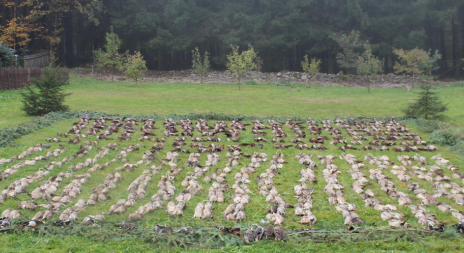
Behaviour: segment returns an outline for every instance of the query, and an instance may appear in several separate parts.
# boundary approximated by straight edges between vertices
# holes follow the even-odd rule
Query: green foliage
[[[396,118],[403,114],[402,109],[416,98],[416,93],[405,93],[402,88],[377,89],[369,94],[357,88],[335,86],[319,87],[315,90],[302,89],[298,92],[288,91],[284,86],[276,87],[272,81],[269,85],[246,86],[249,90],[238,92],[236,86],[229,84],[207,84],[200,86],[192,84],[180,83],[169,84],[163,83],[150,83],[139,89],[134,89],[135,82],[116,83],[81,77],[71,74],[70,85],[65,87],[66,92],[73,94],[66,99],[66,104],[76,111],[100,111],[108,113],[118,113],[151,114],[156,107],[155,113],[166,116],[174,111],[179,114],[186,114],[193,111],[200,113],[213,112],[237,115],[242,114],[260,116],[270,116],[268,115],[295,117],[308,115],[315,118],[326,118],[343,115],[376,117],[385,116],[392,116]],[[20,90],[3,92],[4,97],[0,101],[0,127],[10,127],[33,118],[21,112]],[[463,88],[444,85],[439,88],[439,95],[449,103],[449,110],[445,112],[443,120],[455,124],[464,124],[464,118],[461,109],[464,105],[464,101],[457,94],[463,93]],[[195,97],[195,100],[186,100],[185,97]],[[222,98],[212,100],[211,97]],[[333,103],[335,97],[338,103]],[[135,113],[132,108],[137,108]],[[130,104],[132,106],[120,106]],[[289,104],[290,100],[295,102]]]
[[[226,65],[229,71],[237,75],[239,82],[239,91],[240,89],[241,77],[245,74],[247,74],[256,68],[256,62],[257,54],[251,45],[249,45],[249,49],[241,53],[237,50],[240,48],[235,46],[231,45],[233,51],[227,56],[228,60]]]
[[[198,48],[195,48],[192,52],[192,67],[195,72],[200,76],[200,83],[203,83],[203,79],[207,76],[209,68],[210,68],[209,54],[206,50],[203,56],[202,58]]]
[[[306,55],[305,54],[304,59],[301,63],[301,66],[304,72],[309,72],[310,68],[310,63],[308,57],[308,55]]]
[[[411,117],[422,117],[426,119],[433,118],[439,118],[443,115],[441,113],[447,110],[447,106],[441,102],[436,94],[433,90],[432,85],[423,84],[421,87],[421,91],[418,98],[415,103],[410,104],[404,111],[405,115]]]
[[[123,63],[125,58],[125,54],[119,54],[119,50],[122,44],[121,40],[116,33],[113,32],[113,28],[111,28],[111,32],[106,34],[105,39],[106,39],[106,43],[104,47],[105,49],[104,51],[100,49],[95,51],[94,50],[94,55],[95,61],[97,68],[108,68],[112,70],[119,70],[123,67]],[[114,78],[113,74],[112,76],[113,80]]]
[[[432,132],[430,136],[430,142],[435,144],[448,146],[452,150],[462,157],[464,157],[464,128],[460,127],[453,126],[448,124],[440,124],[440,127]]]
[[[144,61],[143,57],[140,52],[137,52],[133,55],[128,55],[127,60],[124,64],[123,68],[124,68],[125,77],[135,79],[137,86],[138,79],[144,77],[147,69],[145,59]]]
[[[419,75],[424,74],[431,75],[431,71],[438,69],[437,61],[441,59],[442,55],[438,53],[438,50],[432,55],[430,51],[428,52],[421,49],[416,48],[412,50],[396,49],[392,50],[397,56],[399,58],[400,62],[394,66],[395,73],[399,74],[404,73],[415,75]]]
[[[430,140],[435,144],[452,146],[456,145],[458,139],[456,138],[458,133],[455,133],[451,131],[443,130],[434,130],[430,136]]]
[[[302,68],[304,72],[307,72],[312,75],[318,74],[320,70],[321,60],[316,58],[312,58],[310,63],[309,61],[308,56],[308,55],[306,55],[305,54],[304,59],[301,63]],[[306,85],[307,87],[307,84],[309,77],[305,79]]]
[[[5,44],[0,42],[0,67],[7,67],[12,65],[13,64],[14,54],[14,50],[9,47]]]
[[[430,51],[426,52],[424,51],[419,59],[418,65],[421,70],[430,77],[432,75],[432,71],[439,69],[439,65],[437,63],[442,57],[442,56],[437,49],[433,55],[432,55]]]
[[[383,65],[381,61],[376,57],[373,56],[371,51],[372,50],[368,49],[362,55],[358,57],[358,74],[361,76],[365,79],[367,79],[368,88],[368,92],[370,92],[370,84],[369,77],[372,75],[378,74],[382,73],[383,69]]]
[[[257,82],[253,80],[250,80],[248,81],[244,84],[251,85],[258,85],[258,82]]]
[[[367,42],[360,40],[360,32],[352,30],[350,34],[336,34],[332,35],[332,39],[337,42],[341,50],[337,56],[337,61],[340,66],[348,71],[348,76],[351,72],[355,72],[358,68],[360,55],[364,53],[365,51],[370,50],[370,46]]]
[[[14,140],[22,136],[33,133],[39,130],[50,126],[56,122],[73,118],[81,117],[85,113],[73,112],[51,112],[39,118],[36,118],[32,120],[13,127],[7,128],[0,130],[0,147],[4,147],[8,146],[15,145]]]
[[[305,54],[304,59],[301,63],[302,68],[304,72],[307,72],[313,75],[317,73],[319,73],[320,70],[321,60],[316,58],[312,58],[311,61],[312,62],[309,62],[308,55],[306,55]]]
[[[455,151],[459,156],[464,157],[464,128],[453,125],[446,123],[441,122],[437,120],[427,120],[420,118],[402,121],[406,124],[413,125],[417,127],[419,131],[429,133],[431,133],[429,137],[431,143],[440,145],[444,145],[448,146],[451,150]]]
[[[43,115],[50,112],[61,111],[65,111],[70,110],[68,106],[64,104],[66,96],[71,95],[65,92],[63,86],[68,84],[68,80],[63,77],[64,70],[60,68],[56,68],[52,66],[47,67],[42,69],[42,77],[35,79],[33,79],[31,85],[26,86],[24,91],[20,94],[22,95],[23,111],[30,115]]]
[[[408,120],[405,120],[404,123],[407,124],[411,124],[415,126],[422,132],[431,133],[437,129],[441,127],[441,125],[440,121],[436,120],[427,120],[420,118],[412,118]]]

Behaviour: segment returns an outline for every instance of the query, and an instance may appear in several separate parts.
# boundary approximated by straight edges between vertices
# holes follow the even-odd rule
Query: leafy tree
[[[133,55],[129,55],[125,64],[124,63],[125,77],[135,79],[137,86],[138,80],[138,79],[145,76],[145,73],[147,69],[145,59],[144,61],[143,57],[140,52],[137,52]]]
[[[33,32],[37,30],[36,26],[22,19],[18,18],[14,18],[9,20],[5,27],[0,26],[0,40],[10,45],[14,48],[21,47],[25,47],[31,40],[31,36]]]
[[[232,51],[227,57],[228,61],[226,65],[229,71],[233,73],[238,77],[239,85],[239,91],[240,89],[241,79],[243,75],[249,73],[256,68],[256,62],[257,54],[254,50],[252,46],[250,45],[248,50],[244,51],[241,53],[238,52],[239,47],[234,47],[232,44]]]
[[[359,56],[367,50],[371,48],[368,43],[361,40],[360,37],[360,32],[352,30],[350,34],[334,35],[332,37],[338,44],[341,50],[338,54],[336,58],[339,65],[343,68],[347,70],[347,74],[355,73],[358,67],[359,61]]]
[[[433,55],[429,52],[431,51],[427,52],[423,50],[422,51],[421,57],[419,57],[419,65],[418,63],[419,69],[421,69],[422,70],[424,74],[428,75],[430,78],[432,75],[432,71],[439,69],[438,63],[436,62],[442,58],[442,56],[437,49]]]
[[[210,68],[209,54],[206,50],[202,58],[198,48],[195,48],[195,50],[192,50],[192,67],[195,72],[200,76],[200,83],[203,83],[203,79],[207,76],[209,68]]]
[[[382,61],[381,61],[376,57],[373,56],[371,50],[369,49],[364,52],[358,59],[358,74],[364,79],[366,79],[367,83],[368,91],[370,94],[370,82],[369,77],[372,75],[378,74],[382,73],[383,69]]]
[[[7,67],[12,65],[14,54],[15,51],[9,47],[7,45],[0,42],[0,67]]]
[[[42,115],[56,111],[68,111],[69,107],[64,104],[66,96],[71,95],[65,92],[63,86],[68,84],[68,80],[63,77],[64,70],[60,68],[56,68],[52,66],[49,66],[42,69],[42,77],[32,80],[32,85],[27,85],[21,93],[23,106],[21,110],[25,111],[28,115]]]
[[[419,97],[416,102],[411,104],[403,111],[406,116],[415,117],[423,117],[428,120],[430,117],[437,118],[441,117],[441,113],[447,110],[447,106],[441,101],[433,90],[432,84],[422,84],[421,87],[421,92],[419,93]]]
[[[309,62],[308,55],[306,55],[305,54],[304,59],[301,63],[302,68],[304,72],[307,72],[312,75],[319,73],[320,69],[321,60],[315,58],[311,59],[311,62]],[[308,77],[306,80],[306,88],[308,79]]]
[[[106,43],[104,51],[100,49],[95,51],[94,52],[95,62],[98,68],[108,68],[114,70],[122,68],[125,54],[119,54],[119,49],[122,43],[121,39],[114,33],[111,27],[111,32],[106,34]],[[112,72],[112,79],[114,82],[114,75]]]
[[[427,74],[430,76],[432,71],[438,68],[438,64],[437,66],[436,63],[440,58],[441,60],[441,56],[437,50],[433,56],[431,53],[421,49],[416,48],[412,50],[394,49],[394,53],[396,54],[400,61],[399,63],[394,66],[395,73],[399,74],[404,73],[411,74],[413,77],[413,89],[415,86],[414,76],[418,75]]]

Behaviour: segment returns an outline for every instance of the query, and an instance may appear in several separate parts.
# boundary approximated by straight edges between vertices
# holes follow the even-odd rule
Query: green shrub
[[[421,86],[421,91],[418,98],[415,103],[410,104],[403,112],[409,117],[430,119],[431,118],[435,119],[439,119],[444,116],[441,114],[448,109],[447,106],[440,99],[434,91],[434,86],[425,84]]]
[[[258,82],[257,82],[253,80],[250,80],[245,83],[247,85],[258,85]]]
[[[7,46],[7,45],[0,42],[0,67],[7,67],[12,65],[13,63],[14,53],[15,51]]]
[[[415,125],[420,131],[430,133],[440,128],[441,123],[439,121],[435,120],[428,120],[417,118],[419,119],[409,119],[404,121],[404,123],[409,125],[410,124]]]
[[[60,111],[61,112],[68,111],[69,107],[64,104],[66,96],[71,95],[64,92],[63,86],[68,84],[68,80],[63,77],[64,70],[60,68],[55,68],[50,66],[42,69],[42,77],[32,80],[32,85],[27,85],[21,93],[23,106],[21,110],[25,111],[28,115],[44,115],[50,112]]]
[[[456,145],[457,141],[456,134],[449,130],[434,130],[430,136],[430,138],[431,142],[435,144],[452,146]]]

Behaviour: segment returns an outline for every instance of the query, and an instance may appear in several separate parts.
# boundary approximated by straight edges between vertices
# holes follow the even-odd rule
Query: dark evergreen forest
[[[464,52],[464,14],[464,1],[460,0],[291,0],[284,1],[268,0],[72,0],[0,0],[0,40],[17,49],[22,48],[30,50],[51,50],[63,65],[71,67],[92,62],[93,51],[102,47],[105,42],[105,35],[112,27],[123,41],[122,51],[141,51],[151,70],[175,70],[191,68],[191,50],[196,47],[211,54],[212,68],[225,69],[226,56],[231,50],[231,43],[243,49],[252,44],[263,62],[263,71],[301,70],[300,63],[305,54],[322,59],[322,72],[335,73],[340,71],[335,58],[339,50],[337,43],[331,38],[333,34],[348,33],[353,30],[359,31],[363,39],[371,42],[373,54],[383,60],[385,73],[392,73],[395,59],[393,48],[437,50],[441,53],[440,68],[436,74],[457,77],[463,72],[461,65]]]

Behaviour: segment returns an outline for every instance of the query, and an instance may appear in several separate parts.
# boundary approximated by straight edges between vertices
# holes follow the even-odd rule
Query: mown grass
[[[306,88],[301,86],[249,85],[243,84],[240,92],[236,84],[141,83],[137,86],[130,82],[108,82],[71,75],[70,85],[66,87],[66,91],[71,93],[66,102],[73,111],[95,111],[118,114],[157,114],[163,116],[171,114],[206,113],[212,112],[233,115],[268,116],[314,118],[319,119],[340,116],[359,116],[380,117],[401,116],[404,108],[416,98],[416,91],[405,92],[403,88],[373,88],[369,94],[364,88],[355,88],[336,86],[323,87],[317,86]],[[30,119],[22,112],[19,91],[9,91],[0,93],[0,128],[12,126]],[[441,87],[438,91],[440,97],[449,105],[449,109],[445,114],[447,122],[459,125],[464,125],[464,114],[461,109],[464,105],[462,98],[464,87],[457,84],[452,86]]]
[[[253,85],[243,85],[240,92],[235,85],[165,84],[152,84],[144,83],[137,87],[130,83],[113,83],[73,77],[71,84],[66,89],[74,94],[67,100],[72,110],[84,110],[126,114],[150,114],[155,112],[160,115],[213,112],[240,115],[327,118],[339,116],[382,116],[401,115],[401,109],[413,97],[401,89],[375,89],[370,95],[363,89],[339,87],[319,87],[308,89],[300,87]],[[366,252],[396,251],[401,252],[429,252],[461,251],[463,240],[455,237],[447,239],[432,236],[416,241],[405,238],[394,241],[375,241],[357,242],[343,241],[327,243],[311,243],[306,240],[291,240],[279,243],[267,241],[245,246],[225,247],[224,252],[293,252],[310,251],[337,252],[341,251]],[[25,233],[0,235],[0,249],[5,252],[135,252],[156,250],[167,246],[158,244],[139,238],[120,238],[103,242],[76,235],[49,236]],[[205,188],[188,203],[183,217],[169,217],[164,210],[157,210],[136,224],[143,229],[150,229],[156,224],[165,224],[176,228],[188,225],[195,227],[213,227],[217,225],[236,226],[247,228],[265,218],[269,203],[264,201],[264,197],[257,194],[256,176],[269,167],[269,162],[265,162],[250,179],[251,201],[246,207],[247,220],[239,223],[224,220],[221,213],[231,201],[214,205],[214,220],[201,220],[191,219],[196,203],[207,199],[208,189],[212,183],[198,182]],[[318,168],[318,181],[315,185],[313,212],[319,220],[313,229],[345,229],[342,216],[326,203],[328,197],[323,190],[326,183],[322,178],[322,169]],[[387,222],[380,220],[380,212],[365,206],[362,200],[351,188],[353,181],[348,173],[349,166],[343,161],[337,160],[336,164],[343,172],[338,178],[345,188],[344,192],[347,202],[356,204],[358,214],[366,221],[367,227],[388,227]],[[302,151],[292,149],[283,150],[286,161],[282,174],[275,177],[274,182],[285,201],[292,204],[296,202],[292,189],[300,177],[299,173],[304,167],[296,162],[295,155]],[[75,120],[66,120],[17,140],[19,146],[0,149],[0,158],[10,157],[50,137],[56,136],[56,132],[66,132]],[[110,193],[111,199],[86,208],[79,216],[80,220],[87,215],[108,211],[109,207],[119,199],[127,197],[126,187],[148,167],[140,166],[133,172],[123,172],[124,180],[118,184],[118,188]],[[2,110],[1,129],[30,119],[19,112],[18,92],[9,92],[4,104],[8,110]],[[157,184],[161,176],[169,169],[164,167],[150,182],[146,197],[140,200],[124,214],[107,216],[107,222],[118,222],[126,220],[127,216],[149,200],[157,190]],[[455,118],[451,115],[462,116],[455,104],[463,103],[455,95],[464,88],[460,87],[440,88],[440,95],[451,101],[447,121],[462,124],[459,117]],[[95,172],[82,189],[81,193],[70,205],[82,198],[87,199],[93,188],[102,183],[106,175],[123,164],[119,162],[101,171]],[[0,184],[2,190],[15,180],[29,175],[50,162],[50,160],[38,162],[37,166],[27,166]],[[298,223],[299,218],[292,214],[293,209],[286,209],[290,216],[285,219],[285,228],[298,229],[307,227]],[[443,213],[435,207],[429,207],[427,211],[437,214],[437,219],[451,225],[457,222],[449,213]],[[461,168],[464,163],[452,152],[440,146],[439,153]],[[381,191],[375,183],[367,187],[373,189],[383,204],[398,204]],[[127,156],[134,164],[153,143],[141,141],[142,149]],[[271,144],[266,144],[262,150],[245,147],[242,153],[264,152],[271,156],[277,151]],[[107,157],[97,162],[102,164],[112,159],[125,146],[136,143],[137,133],[132,141],[122,142],[118,151],[111,151]],[[30,199],[22,193],[17,200],[9,199],[0,205],[2,211],[7,208],[15,208],[20,201]],[[84,158],[80,158],[65,166],[54,170],[46,179],[66,169],[69,165],[84,161],[87,157],[94,157],[98,151],[96,147]],[[405,183],[399,180],[386,169],[384,173],[396,184],[398,190],[409,193]],[[176,177],[177,194],[185,188],[179,184],[192,168],[187,168]],[[315,156],[319,154],[338,154],[342,153],[332,146],[328,151],[304,151]],[[78,150],[78,145],[67,145],[67,152],[54,160],[70,156]],[[444,197],[439,200],[463,212],[462,207]],[[398,153],[390,152],[372,152],[376,156],[385,154],[395,161]],[[413,177],[413,182],[419,182],[422,187],[432,193],[427,182]],[[236,167],[226,178],[230,186],[234,181],[233,177],[240,167]],[[27,220],[37,211],[22,211],[22,219]],[[250,133],[242,133],[243,142],[251,142],[253,137]],[[163,158],[174,140],[170,139],[159,157]],[[349,151],[362,160],[367,151]],[[290,129],[284,125],[284,131],[289,134],[286,142],[295,137]],[[99,142],[99,148],[111,142],[118,142],[113,134],[112,140]],[[162,136],[162,124],[158,121],[155,126],[159,128],[156,132],[157,136]],[[63,180],[57,193],[61,193],[64,186],[73,179]],[[226,161],[224,152],[217,168],[223,168]],[[186,162],[188,155],[181,154],[179,165]],[[399,212],[412,215],[407,208],[399,207]],[[420,227],[412,217],[408,222],[414,227]],[[41,184],[43,180],[30,185],[30,191]],[[270,139],[274,136],[267,129],[265,138]],[[245,166],[250,161],[243,157],[240,162]],[[191,248],[190,251],[204,252],[208,250]],[[368,166],[362,172],[368,177],[368,169],[373,167]],[[199,163],[204,164],[206,156],[202,155]],[[171,251],[183,251],[183,248],[170,248]],[[451,171],[444,170],[445,175],[451,176]],[[429,158],[435,153],[423,153]],[[452,178],[453,182],[462,184],[459,180]],[[59,144],[53,144],[52,149],[57,148]],[[33,156],[45,154],[45,150]],[[86,173],[85,169],[75,174]],[[413,204],[421,202],[415,198]],[[3,171],[7,166],[0,166]],[[48,201],[37,201],[44,204]]]
[[[256,176],[265,171],[270,166],[269,162],[265,162],[250,178],[251,201],[246,207],[247,220],[239,223],[224,220],[221,213],[231,201],[228,197],[225,203],[214,204],[214,220],[205,220],[191,219],[196,203],[206,200],[210,183],[204,183],[200,177],[198,182],[205,188],[188,203],[183,217],[169,217],[164,210],[158,209],[136,224],[141,228],[149,231],[155,224],[165,224],[172,227],[191,226],[197,228],[221,225],[248,228],[253,224],[265,219],[266,211],[269,206],[264,197],[257,194]],[[304,247],[308,250],[338,251],[345,247],[353,247],[351,252],[361,252],[367,250],[374,252],[389,249],[418,252],[429,247],[432,251],[453,250],[459,246],[460,239],[453,238],[454,245],[450,244],[442,245],[444,239],[435,238],[421,243],[407,240],[398,242],[389,241],[363,242],[344,242],[309,244],[293,240],[284,243],[262,242],[255,245],[240,247],[227,247],[226,251],[234,252],[243,251],[258,252],[262,250],[279,252],[283,250],[295,252]],[[95,250],[100,252],[111,250],[128,252],[133,251],[145,251],[163,246],[143,239],[121,239],[107,241],[111,246],[103,246],[97,241],[82,245],[86,239],[72,235],[64,236],[59,240],[52,236],[31,235],[27,234],[4,235],[1,239],[13,242],[24,240],[24,246],[18,246],[18,251],[28,251],[34,249],[41,249],[41,251],[87,251]],[[311,186],[315,187],[313,212],[319,220],[312,228],[320,230],[345,230],[342,215],[326,202],[328,197],[324,192],[325,182],[322,178],[322,168],[317,169],[318,182]],[[336,164],[343,172],[338,178],[345,188],[344,193],[347,201],[357,206],[357,212],[366,222],[365,228],[387,228],[389,223],[380,220],[380,212],[370,207],[365,207],[361,197],[350,188],[353,181],[347,171],[351,167],[341,160],[337,160]],[[294,156],[302,151],[290,148],[282,151],[287,162],[282,170],[282,174],[276,176],[274,182],[277,189],[287,203],[295,204],[293,189],[300,177],[299,171],[305,167],[299,164]],[[2,148],[1,157],[10,157],[39,142],[43,143],[45,138],[55,136],[57,132],[66,132],[72,125],[74,119],[58,122],[52,127],[44,128],[33,134],[22,137],[17,140],[19,147]],[[111,199],[99,203],[95,206],[89,206],[79,215],[80,219],[88,215],[109,211],[110,204],[127,197],[126,187],[149,166],[141,166],[130,172],[122,172],[124,180],[119,183],[117,189],[110,192]],[[70,156],[76,152],[79,145],[68,145],[64,143],[52,143],[52,149],[58,148],[59,144],[66,145],[67,152],[61,156],[47,161],[41,161],[35,166],[27,166],[7,179],[0,182],[0,186],[4,188],[14,181],[31,174],[51,161]],[[136,206],[128,208],[126,213],[119,215],[107,215],[107,222],[112,223],[126,220],[129,214],[148,201],[157,190],[157,183],[169,168],[165,167],[154,176],[148,188],[146,197],[137,201]],[[107,174],[123,164],[118,162],[101,171],[94,172],[88,182],[84,184],[80,195],[69,204],[70,207],[80,199],[87,199],[93,188],[102,183]],[[130,144],[141,143],[142,149],[132,153],[127,157],[132,164],[139,161],[144,151],[149,150],[153,142],[140,142],[136,140],[139,134],[134,134],[133,140],[120,142],[119,150],[110,152],[108,156],[97,162],[102,164],[112,159],[123,148]],[[292,214],[293,209],[286,209],[289,215],[285,220],[285,229],[294,230],[308,227],[298,223],[299,218]],[[96,155],[99,149],[95,148],[88,154],[61,168],[56,168],[44,180],[59,173],[66,170],[69,165],[78,163]],[[437,214],[437,219],[450,225],[458,222],[448,213],[444,213],[432,206],[427,211]],[[368,188],[372,188],[383,204],[398,204],[384,193],[379,191],[379,187],[374,181]],[[265,143],[263,150],[247,147],[243,149],[243,153],[264,152],[271,156],[278,151],[269,143]],[[1,204],[2,210],[16,207],[20,201],[30,199],[26,194],[20,194],[17,199],[9,199]],[[443,147],[439,151],[443,157],[450,158],[450,163],[456,164],[460,167],[464,166],[462,161]],[[383,171],[395,184],[398,190],[409,193],[405,183],[398,181],[396,177],[387,170]],[[226,178],[230,186],[234,181],[233,176],[243,166],[249,163],[249,159],[241,158],[241,166],[234,167],[232,172]],[[305,151],[315,157],[319,154],[342,154],[334,146],[326,145],[331,148],[326,151]],[[176,177],[175,185],[178,193],[185,188],[179,184],[192,168],[187,168]],[[385,154],[395,161],[398,154],[388,150],[387,152],[371,152],[376,156]],[[160,159],[165,157],[166,152],[170,150],[173,137],[166,142],[166,147],[159,155]],[[284,131],[290,135],[285,139],[288,144],[295,136],[287,126],[283,126]],[[349,152],[362,160],[367,151],[354,150]],[[241,134],[243,142],[251,142],[253,137],[248,131]],[[461,211],[462,207],[444,197],[439,199]],[[23,220],[30,218],[38,211],[21,211]],[[213,172],[215,168],[224,168],[226,160],[223,152],[219,165],[214,167],[207,175]],[[414,177],[413,182],[418,182],[432,194],[427,182]],[[109,143],[117,142],[115,133],[109,141],[101,141],[98,147],[102,147]],[[162,136],[163,127],[159,121],[154,125],[159,128],[155,132],[157,136]],[[64,186],[74,178],[70,177],[62,182],[57,193],[61,193]],[[181,153],[179,164],[183,166],[189,155]],[[414,227],[421,227],[413,217],[407,221]],[[399,207],[399,212],[412,216],[408,208]],[[43,180],[32,184],[27,188],[31,191],[42,183]],[[369,177],[368,169],[376,166],[369,166],[361,171]],[[265,138],[270,139],[274,136],[267,129]],[[438,152],[422,153],[429,158]],[[202,155],[199,163],[204,164],[206,157]],[[451,171],[444,170],[445,175],[451,176]],[[452,181],[462,185],[459,180],[452,178]],[[231,142],[223,141],[225,145],[236,144]],[[85,169],[74,174],[87,173]],[[37,156],[47,152],[43,151],[33,155]],[[44,200],[39,200],[38,203],[49,203]],[[413,204],[421,202],[414,198]],[[201,136],[197,131],[194,136]],[[37,247],[29,246],[36,243]],[[221,133],[220,138],[226,138]],[[88,140],[96,138],[92,136]],[[2,169],[7,168],[3,164]]]

